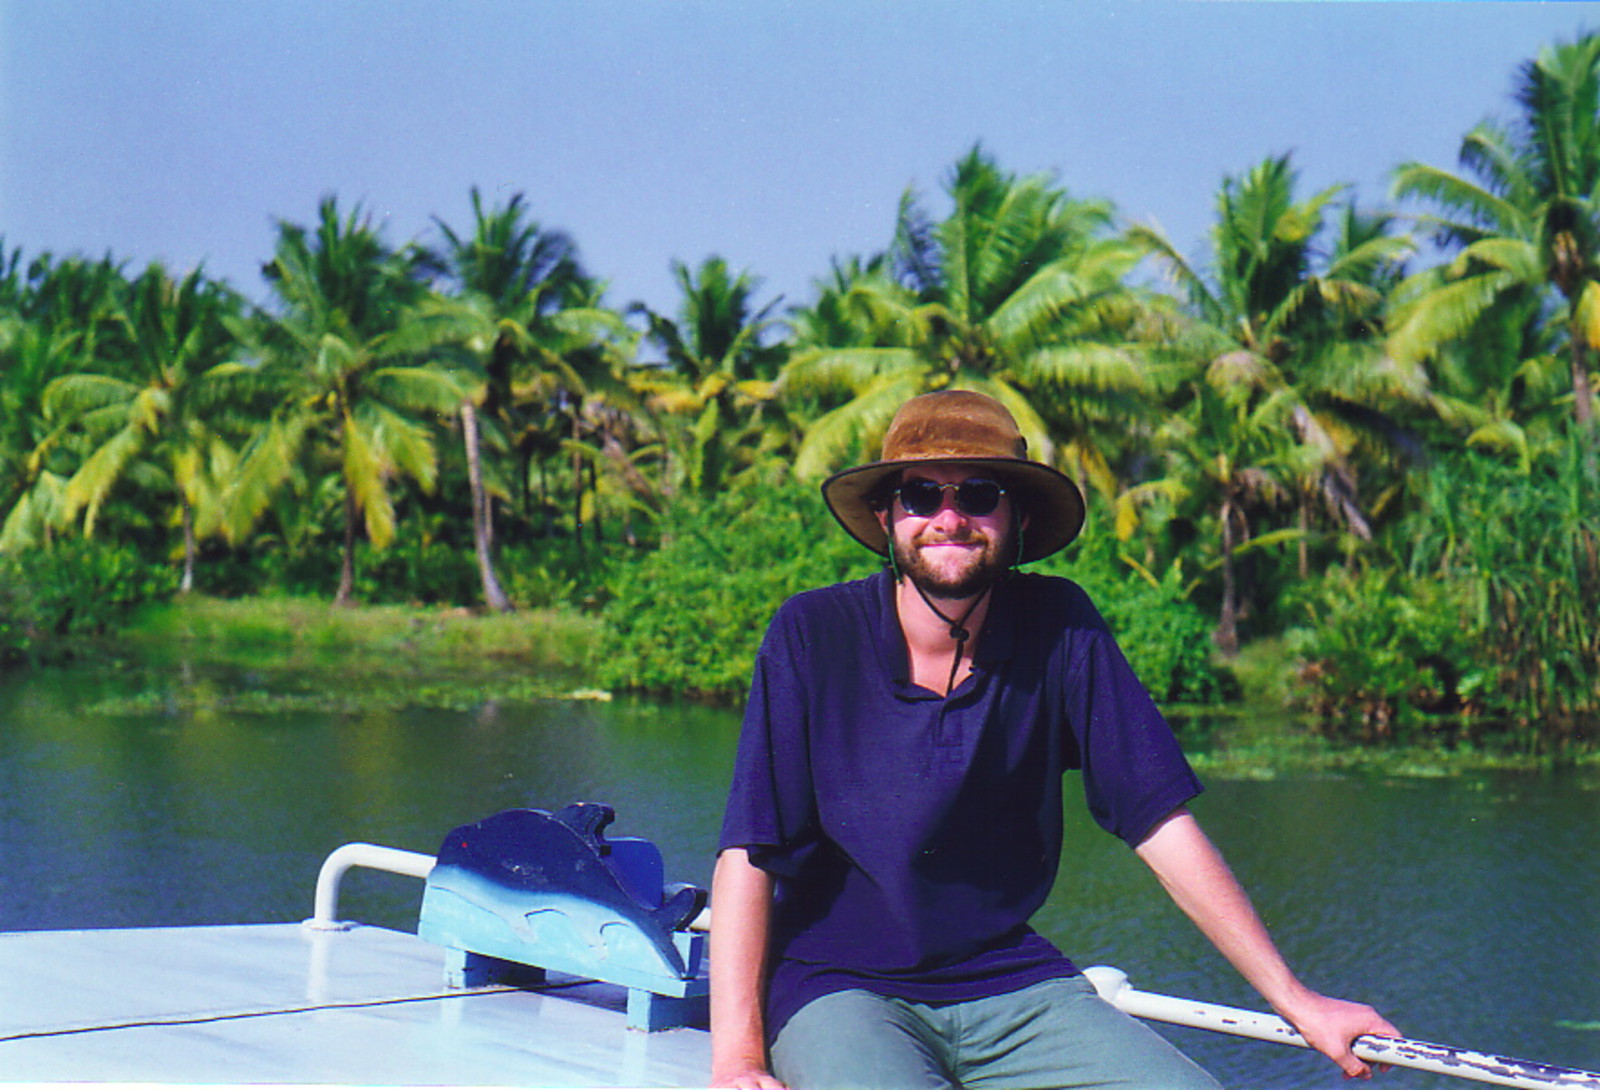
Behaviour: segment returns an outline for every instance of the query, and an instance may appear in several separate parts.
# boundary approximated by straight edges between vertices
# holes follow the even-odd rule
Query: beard
[[[907,544],[890,534],[896,567],[927,595],[946,600],[962,600],[976,595],[999,579],[1008,566],[1001,558],[1005,540],[969,528],[965,533],[951,536],[922,533]],[[932,563],[924,554],[922,546],[948,541],[979,546],[963,555],[960,566]]]

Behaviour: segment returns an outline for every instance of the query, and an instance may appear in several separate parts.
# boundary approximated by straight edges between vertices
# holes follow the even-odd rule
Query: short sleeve
[[[1204,790],[1168,724],[1093,607],[1085,602],[1094,622],[1079,633],[1083,643],[1076,657],[1075,681],[1068,686],[1068,714],[1081,754],[1085,798],[1092,816],[1104,829],[1136,847],[1163,818]]]
[[[800,685],[805,647],[792,603],[787,603],[774,618],[758,654],[746,707],[718,849],[748,848],[753,863],[778,875],[792,876],[816,838],[816,815],[807,730],[807,712]]]

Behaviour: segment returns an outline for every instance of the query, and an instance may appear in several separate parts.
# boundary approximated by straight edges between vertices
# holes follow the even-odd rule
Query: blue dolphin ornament
[[[533,809],[507,810],[451,831],[444,839],[424,894],[417,934],[448,948],[455,959],[447,964],[447,976],[457,985],[485,979],[484,965],[531,966],[609,982],[661,996],[691,997],[704,994],[703,937],[680,930],[705,907],[706,891],[688,884],[664,885],[661,854],[652,842],[638,838],[606,839],[604,831],[616,817],[610,806],[582,801],[555,812]],[[508,975],[491,969],[486,976]]]

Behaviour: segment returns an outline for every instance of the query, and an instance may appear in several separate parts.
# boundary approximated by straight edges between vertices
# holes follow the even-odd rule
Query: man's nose
[[[935,524],[942,529],[958,526],[967,519],[956,505],[955,498],[955,493],[953,489],[947,489],[941,493],[940,506],[929,519],[930,524]]]

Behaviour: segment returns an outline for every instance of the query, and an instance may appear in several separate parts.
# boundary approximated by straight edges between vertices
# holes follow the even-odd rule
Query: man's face
[[[891,543],[898,568],[929,594],[946,599],[962,599],[977,593],[1006,570],[1015,549],[1011,495],[1003,494],[992,512],[982,515],[967,514],[958,506],[955,490],[947,488],[941,494],[938,508],[931,513],[917,516],[908,511],[897,493],[889,509],[878,516],[887,523],[892,515]],[[930,465],[907,469],[901,479],[902,486],[913,481],[926,481],[938,485],[958,485],[969,480],[996,480],[970,467]]]

